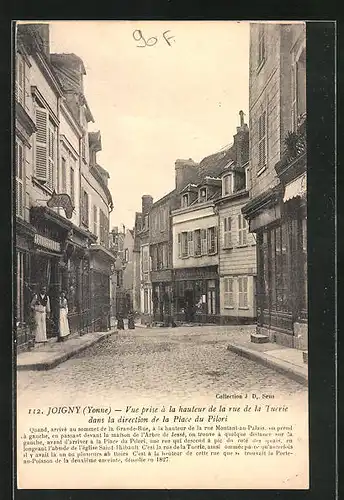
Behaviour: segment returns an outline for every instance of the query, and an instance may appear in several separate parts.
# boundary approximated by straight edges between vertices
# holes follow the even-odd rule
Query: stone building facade
[[[32,325],[29,306],[31,298],[41,284],[46,284],[51,299],[52,319],[48,324],[47,331],[48,337],[58,336],[58,298],[61,288],[66,291],[69,304],[69,319],[71,331],[85,331],[108,328],[108,294],[111,257],[107,249],[107,241],[102,236],[104,232],[92,223],[92,205],[103,212],[102,225],[107,227],[112,200],[102,168],[97,163],[89,139],[87,125],[93,118],[83,92],[83,78],[85,71],[81,59],[73,54],[51,54],[49,48],[49,24],[17,25],[15,66],[16,112],[15,157],[15,185],[16,207],[15,216],[16,236],[16,306],[15,317],[17,346],[27,347],[32,339]],[[90,297],[94,290],[102,298],[91,306]],[[83,193],[84,183],[87,184],[87,200]],[[102,276],[101,282],[102,292],[99,287],[98,270]]]
[[[257,243],[257,312],[258,332],[281,344],[303,349],[307,348],[307,235],[306,170],[307,166],[306,135],[306,44],[305,23],[288,24],[252,23],[250,30],[250,163],[251,184],[249,191],[250,199],[242,210],[249,223],[250,232],[255,234]]]

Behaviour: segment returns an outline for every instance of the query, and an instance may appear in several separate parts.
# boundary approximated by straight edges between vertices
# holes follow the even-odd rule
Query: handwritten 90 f
[[[133,37],[136,42],[141,42],[141,45],[136,45],[136,47],[143,48],[148,46],[149,47],[156,45],[158,41],[158,37],[156,36],[151,37],[147,39],[144,36],[141,30],[135,30],[133,33]],[[171,41],[174,41],[174,36],[170,36],[167,34],[171,31],[170,30],[166,30],[168,31],[163,32],[162,37],[169,46],[173,46],[172,45]]]

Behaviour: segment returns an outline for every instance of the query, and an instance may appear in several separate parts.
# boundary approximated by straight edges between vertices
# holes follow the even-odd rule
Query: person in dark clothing
[[[122,313],[117,313],[117,329],[120,330],[124,330],[124,323],[123,318],[121,314]]]
[[[132,311],[131,310],[128,314],[128,329],[135,329],[134,315]]]

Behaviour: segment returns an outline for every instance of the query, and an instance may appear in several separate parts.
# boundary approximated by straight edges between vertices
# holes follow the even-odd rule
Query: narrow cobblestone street
[[[229,340],[248,335],[251,327],[222,327],[214,326],[196,327],[164,328],[125,330],[112,336],[53,369],[43,372],[30,371],[18,373],[17,379],[18,397],[21,403],[72,404],[85,398],[113,400],[132,397],[151,398],[156,401],[161,397],[184,399],[210,395],[214,398],[216,393],[268,392],[286,396],[293,394],[306,395],[306,390],[303,386],[272,370],[228,351],[227,346]]]

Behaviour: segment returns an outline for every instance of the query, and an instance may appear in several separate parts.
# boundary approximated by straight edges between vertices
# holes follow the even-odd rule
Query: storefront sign
[[[47,201],[47,206],[50,208],[63,208],[65,212],[67,218],[71,220],[74,208],[70,197],[67,193],[58,194],[54,191],[51,198]]]
[[[46,248],[50,250],[60,252],[61,250],[61,244],[44,236],[37,234],[35,234],[34,239],[34,243],[39,246]]]
[[[183,280],[196,280],[207,279],[214,280],[218,279],[217,270],[217,266],[210,266],[208,267],[189,268],[177,269],[175,271],[175,279],[180,281]]]

